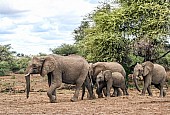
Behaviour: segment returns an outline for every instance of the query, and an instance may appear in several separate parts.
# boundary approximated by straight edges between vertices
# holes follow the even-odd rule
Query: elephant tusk
[[[30,73],[29,73],[25,75],[25,77],[30,75]]]

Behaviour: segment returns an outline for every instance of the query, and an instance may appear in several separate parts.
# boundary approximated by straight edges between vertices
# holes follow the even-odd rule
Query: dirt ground
[[[105,98],[99,98],[92,100],[87,100],[87,96],[86,95],[84,100],[80,100],[81,95],[81,91],[80,93],[78,102],[71,102],[70,99],[73,95],[74,91],[72,90],[68,90],[64,89],[60,90],[57,90],[57,103],[49,103],[49,100],[47,96],[46,91],[48,89],[47,82],[47,78],[43,78],[39,76],[32,76],[31,79],[31,88],[30,97],[26,100],[26,95],[24,91],[25,89],[25,80],[24,75],[19,75],[13,74],[15,75],[0,77],[0,115],[9,114],[34,114],[38,115],[45,114],[52,115],[50,114],[61,115],[66,114],[66,115],[70,114],[77,115],[106,115],[110,114],[115,115],[170,115],[170,90],[167,91],[167,94],[165,98],[159,98],[159,90],[158,90],[154,88],[152,89],[153,93],[153,97],[145,96],[140,96],[140,93],[135,89],[128,89],[128,91],[130,95],[128,96],[115,97]]]

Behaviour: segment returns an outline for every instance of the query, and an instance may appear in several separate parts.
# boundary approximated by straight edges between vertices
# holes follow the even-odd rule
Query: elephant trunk
[[[96,88],[96,92],[99,96],[99,81],[96,80],[97,90]]]
[[[26,74],[28,75],[25,75],[26,83],[26,94],[27,92],[26,96],[28,98],[29,97],[30,87],[30,74]]]
[[[97,87],[97,91],[99,88],[99,84],[100,80],[96,80]]]
[[[140,89],[137,82],[136,75],[133,75],[133,80],[135,84],[136,89],[140,92],[142,91]]]

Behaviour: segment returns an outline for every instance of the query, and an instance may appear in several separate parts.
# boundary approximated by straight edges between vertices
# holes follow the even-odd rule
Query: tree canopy
[[[79,27],[74,31],[75,37],[82,35],[78,45],[82,52],[86,55],[88,60],[95,61],[108,61],[115,60],[121,62],[126,58],[127,60],[127,55],[130,54],[130,50],[135,50],[138,52],[135,48],[132,48],[136,42],[145,42],[142,44],[147,44],[153,47],[149,47],[150,50],[155,49],[151,53],[155,54],[156,53],[166,46],[167,41],[170,31],[169,26],[170,28],[170,7],[169,3],[161,0],[154,1],[156,0],[118,0],[119,6],[118,8],[114,8],[114,2],[108,3],[102,3],[93,13],[89,14]],[[135,55],[143,56],[138,53]],[[85,22],[88,26],[84,26]],[[145,46],[142,50],[146,50]],[[83,30],[83,35],[82,33]]]
[[[11,45],[9,44],[5,45],[0,45],[0,75],[7,75],[11,72],[13,72],[24,73],[24,72],[29,60],[30,60],[30,57],[28,56],[24,56],[24,54],[17,54],[15,57],[16,52],[15,51],[11,51],[12,49]]]
[[[77,49],[75,45],[66,44],[62,44],[62,45],[56,48],[52,49],[49,49],[55,54],[57,54],[65,56],[72,54],[76,54],[78,52]]]
[[[144,61],[148,60],[152,61],[155,59],[159,59],[160,56],[166,56],[162,53],[169,54],[165,51],[169,51],[169,47],[168,38],[170,35],[170,5],[169,1],[157,0],[117,0],[115,3],[115,1],[101,3],[101,5],[99,6],[83,20],[80,26],[74,31],[76,42],[78,46],[80,54],[84,56],[87,60],[91,62],[104,61],[116,61],[121,63],[126,66],[128,66],[136,61]],[[114,7],[116,2],[120,6],[118,7]],[[137,60],[135,56],[140,57]],[[81,39],[77,39],[78,35]]]

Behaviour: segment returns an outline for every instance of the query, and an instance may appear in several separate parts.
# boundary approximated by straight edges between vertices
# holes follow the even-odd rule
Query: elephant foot
[[[72,97],[71,100],[73,102],[77,102],[78,100],[78,98]]]
[[[108,98],[112,96],[108,95],[105,97]]]
[[[142,93],[139,95],[144,96],[146,95]]]
[[[122,93],[118,93],[117,96],[122,96]]]
[[[96,97],[93,93],[93,95],[88,97],[88,99],[93,100],[91,99],[96,99]]]
[[[96,99],[96,97],[94,93],[92,97],[94,99]]]
[[[160,95],[159,98],[163,98],[164,97]]]
[[[163,97],[167,96],[166,95],[166,92],[163,92]]]
[[[103,98],[103,95],[101,94],[97,96],[99,97],[97,98]]]
[[[52,98],[50,100],[51,103],[56,103],[56,96],[54,95],[52,95]]]
[[[113,94],[112,93],[111,97],[117,97],[117,95]]]
[[[150,94],[148,95],[152,97],[154,95]]]
[[[129,95],[129,93],[126,93],[126,95]]]

